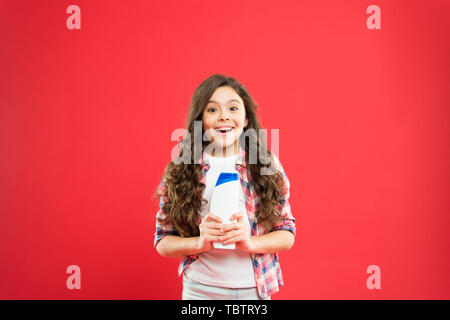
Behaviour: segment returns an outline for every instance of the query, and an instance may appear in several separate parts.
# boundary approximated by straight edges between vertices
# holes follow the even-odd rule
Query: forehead
[[[209,100],[209,103],[227,104],[228,103],[235,102],[243,104],[243,100],[242,99],[233,88],[226,86],[222,87],[220,87],[216,89]]]

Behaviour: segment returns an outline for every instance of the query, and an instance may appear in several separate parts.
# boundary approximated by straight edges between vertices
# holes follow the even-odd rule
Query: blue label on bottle
[[[217,186],[224,183],[232,181],[234,181],[238,180],[238,173],[225,173],[221,172],[219,176],[215,186]]]

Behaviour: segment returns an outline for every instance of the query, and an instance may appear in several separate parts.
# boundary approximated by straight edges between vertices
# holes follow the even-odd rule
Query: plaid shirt
[[[263,254],[251,253],[257,289],[261,298],[265,298],[279,291],[279,286],[284,285],[279,260],[278,253]],[[245,150],[240,147],[238,158],[236,162],[236,168],[239,173],[240,180],[246,204],[247,213],[250,223],[252,236],[259,236],[263,234],[264,230],[256,221],[255,214],[259,199],[255,191],[252,179],[249,172],[246,167],[245,156]],[[295,225],[295,220],[292,215],[290,205],[288,201],[290,192],[289,191],[290,184],[281,164],[274,154],[274,165],[276,169],[282,173],[284,180],[284,186],[281,210],[283,219],[274,226],[271,231],[280,230],[286,230],[291,232],[295,235],[296,230]],[[155,248],[159,240],[166,236],[171,235],[180,236],[171,223],[162,226],[156,219],[156,229],[154,243]],[[179,277],[187,267],[198,258],[197,254],[184,257],[179,266],[178,272]],[[200,182],[205,183],[206,177],[206,173],[210,167],[208,160],[203,155],[198,162],[202,167],[202,173]],[[163,205],[167,200],[164,196],[160,196],[160,208],[157,214],[157,218],[165,218],[165,214],[162,210]],[[166,189],[165,179],[162,178],[158,188],[158,194],[163,195]]]

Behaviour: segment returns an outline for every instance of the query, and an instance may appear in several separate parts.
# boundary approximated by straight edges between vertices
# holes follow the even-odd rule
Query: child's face
[[[232,87],[225,86],[217,88],[211,97],[209,102],[203,112],[202,123],[203,121],[203,127],[211,141],[218,147],[223,147],[224,155],[235,154],[238,149],[239,138],[248,122],[246,116],[245,109],[243,101]],[[215,155],[213,151],[211,155]]]

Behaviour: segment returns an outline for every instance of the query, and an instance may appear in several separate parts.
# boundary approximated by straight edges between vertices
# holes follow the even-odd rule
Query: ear
[[[246,116],[244,123],[244,127],[246,127],[248,124],[248,120]]]

